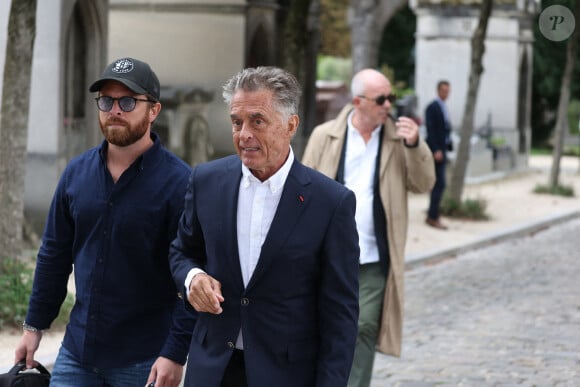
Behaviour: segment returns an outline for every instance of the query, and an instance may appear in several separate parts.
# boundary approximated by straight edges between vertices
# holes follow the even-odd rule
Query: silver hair
[[[302,93],[300,85],[296,78],[292,74],[285,70],[277,67],[265,66],[244,69],[235,75],[224,84],[222,95],[225,101],[229,106],[236,91],[241,90],[248,91],[269,90],[273,92],[273,104],[286,118],[298,113],[301,94]]]

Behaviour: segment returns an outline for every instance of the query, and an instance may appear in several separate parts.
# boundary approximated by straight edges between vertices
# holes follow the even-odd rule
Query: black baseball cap
[[[122,58],[116,60],[107,66],[99,79],[92,84],[89,89],[90,92],[96,92],[100,90],[105,82],[111,80],[118,81],[126,86],[135,93],[146,95],[158,102],[160,95],[160,84],[156,75],[148,64],[139,60],[131,58]]]

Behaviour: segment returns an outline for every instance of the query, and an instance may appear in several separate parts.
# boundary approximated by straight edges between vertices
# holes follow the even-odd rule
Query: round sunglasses
[[[98,109],[104,112],[110,112],[112,109],[115,101],[117,101],[120,109],[125,112],[130,112],[134,110],[136,106],[137,101],[147,102],[154,103],[155,101],[148,99],[140,99],[128,96],[116,98],[108,96],[100,96],[95,98],[97,105]]]

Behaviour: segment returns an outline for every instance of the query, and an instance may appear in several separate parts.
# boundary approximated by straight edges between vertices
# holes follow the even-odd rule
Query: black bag
[[[38,363],[37,367],[30,369],[26,369],[26,363],[23,360],[15,365],[6,373],[0,375],[0,387],[49,387],[50,373],[42,364]]]

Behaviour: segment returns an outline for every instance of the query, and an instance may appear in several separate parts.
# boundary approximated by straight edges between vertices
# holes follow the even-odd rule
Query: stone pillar
[[[530,145],[531,67],[533,33],[531,29],[537,3],[521,0],[506,0],[494,5],[487,29],[486,48],[483,60],[484,71],[481,77],[475,114],[474,133],[484,127],[491,116],[491,139],[501,143],[510,150],[512,156],[529,153]],[[419,98],[418,111],[423,119],[425,108],[436,95],[436,84],[441,79],[447,79],[451,85],[451,93],[447,102],[455,136],[460,134],[465,104],[470,67],[471,39],[478,22],[480,1],[458,0],[410,0],[410,6],[417,15],[415,89]],[[527,163],[527,157],[515,158],[515,163]],[[474,171],[481,168],[473,167]]]

